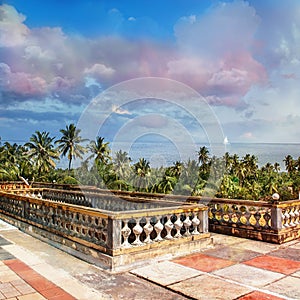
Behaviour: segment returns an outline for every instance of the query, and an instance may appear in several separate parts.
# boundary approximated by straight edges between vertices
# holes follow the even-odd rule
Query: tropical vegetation
[[[7,181],[22,180],[26,182],[31,182],[35,181],[91,185],[103,188],[119,190],[138,191],[142,192],[189,195],[256,200],[271,200],[272,193],[278,193],[281,200],[285,200],[298,198],[298,192],[300,188],[300,156],[296,160],[289,154],[284,159],[285,170],[281,170],[278,162],[258,167],[258,158],[250,154],[240,157],[236,154],[225,153],[222,157],[211,156],[207,147],[202,146],[196,154],[196,159],[190,159],[185,162],[177,161],[167,167],[152,168],[149,162],[144,157],[133,163],[128,153],[120,150],[112,154],[109,144],[104,138],[99,136],[93,141],[89,141],[81,136],[81,131],[73,123],[60,130],[61,138],[51,137],[49,132],[36,131],[24,145],[6,142],[2,143],[0,138],[0,181]],[[68,168],[57,168],[58,164],[66,156]],[[72,164],[76,159],[79,163],[75,168]]]

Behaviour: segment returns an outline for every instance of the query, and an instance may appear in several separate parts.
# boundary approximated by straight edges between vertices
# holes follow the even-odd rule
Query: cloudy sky
[[[59,130],[72,122],[76,124],[95,97],[113,86],[128,80],[143,77],[156,77],[172,79],[184,84],[199,93],[210,107],[224,133],[231,142],[273,142],[300,143],[300,2],[296,0],[203,1],[191,0],[127,0],[46,1],[34,0],[3,0],[0,9],[0,136],[3,142],[26,142],[35,130],[48,131],[54,136],[59,137]],[[163,136],[175,136],[170,132],[182,127],[187,133],[197,131],[186,111],[181,113],[173,102],[162,105],[157,99],[150,99],[120,105],[117,95],[114,100],[98,102],[97,109],[106,113],[107,125],[103,127],[108,141],[121,132],[124,138],[128,132],[122,124],[128,124],[136,130],[142,127],[141,134],[155,132],[160,127]],[[190,107],[185,97],[178,97],[182,108]]]

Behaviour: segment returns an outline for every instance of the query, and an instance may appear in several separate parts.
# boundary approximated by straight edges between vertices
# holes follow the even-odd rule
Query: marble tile
[[[274,251],[278,249],[279,245],[268,243],[261,242],[261,241],[248,240],[238,245],[238,248],[241,249],[248,250],[256,252],[263,254],[266,254],[272,251]]]
[[[195,299],[212,300],[230,300],[235,299],[242,295],[249,293],[251,289],[240,285],[228,282],[227,281],[212,277],[208,275],[204,275],[196,277],[168,286],[173,290],[179,292],[187,296]]]
[[[298,261],[300,261],[300,249],[290,247],[288,248],[280,249],[269,253],[269,255],[283,258]]]
[[[211,233],[211,236],[213,240],[213,244],[217,246],[218,245],[234,245],[239,245],[244,242],[249,240],[246,239],[237,237],[226,235],[215,233]]]
[[[180,258],[173,260],[173,262],[192,268],[205,272],[210,272],[223,268],[227,267],[236,263],[232,261],[219,258],[206,255],[201,253],[196,253],[198,254],[195,254]]]
[[[225,246],[221,247],[216,247],[215,249],[211,249],[201,252],[207,255],[216,257],[237,262],[241,262],[244,261],[249,260],[262,254],[260,253],[249,250],[241,249],[237,247],[231,246]]]
[[[297,277],[300,278],[300,271],[298,271],[296,272],[291,274],[291,276]]]
[[[285,298],[282,298],[269,294],[264,293],[259,291],[254,291],[246,295],[239,298],[237,299],[240,300],[282,300]]]
[[[2,246],[12,244],[12,243],[4,238],[0,235],[0,246]]]
[[[265,255],[266,256],[261,256],[245,262],[242,263],[259,268],[265,269],[271,271],[281,273],[287,275],[291,274],[299,270],[300,270],[300,262],[282,258]]]
[[[266,286],[265,288],[273,292],[275,292],[285,296],[288,297],[296,299],[300,299],[300,278],[295,277],[291,276],[287,276],[287,277],[281,279]]]
[[[190,268],[172,262],[166,261],[164,262],[156,263],[151,265],[139,268],[131,271],[130,273],[134,274],[152,281],[165,286],[177,282],[193,277],[204,274],[203,272]]]
[[[237,264],[232,266],[213,272],[213,274],[244,284],[250,286],[258,287],[262,287],[266,285],[284,277],[285,275],[278,273],[265,270],[243,264]]]

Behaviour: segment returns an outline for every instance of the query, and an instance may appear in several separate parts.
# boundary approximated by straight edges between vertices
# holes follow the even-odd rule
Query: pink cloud
[[[10,21],[7,26],[7,30],[17,28],[18,46],[6,52],[6,63],[10,68],[10,84],[5,88],[25,96],[29,94],[38,96],[59,94],[62,101],[72,101],[76,99],[85,99],[89,98],[88,88],[85,84],[86,77],[92,77],[100,87],[110,86],[115,83],[137,77],[150,76],[166,77],[186,83],[208,98],[210,103],[214,105],[236,106],[240,107],[244,105],[242,98],[254,85],[264,83],[267,77],[265,69],[253,56],[251,52],[251,46],[256,42],[254,37],[259,21],[254,9],[244,2],[239,1],[231,3],[220,4],[212,8],[207,14],[182,18],[175,26],[176,45],[155,42],[148,40],[133,42],[117,36],[108,36],[91,39],[83,37],[67,35],[58,27],[53,28],[47,27],[29,29],[23,24],[25,17],[16,12],[14,8],[6,5],[1,7]]]
[[[15,72],[17,73],[12,72],[9,66],[5,64],[1,63],[0,66],[2,77],[1,81],[3,90],[21,94],[28,96],[31,95],[40,95],[45,94],[47,87],[46,81],[42,78],[38,76],[34,76],[30,74],[22,72]]]

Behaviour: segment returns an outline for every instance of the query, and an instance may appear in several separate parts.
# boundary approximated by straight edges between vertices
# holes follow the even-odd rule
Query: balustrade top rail
[[[116,195],[108,191],[104,191],[100,190],[96,192],[91,192],[87,193],[80,191],[76,191],[42,188],[29,188],[31,189],[19,190],[10,190],[11,193],[22,195],[31,195],[35,197],[62,202],[100,209],[110,211],[126,211],[147,209],[169,207],[177,207],[180,205],[186,205],[189,203],[168,200],[164,201],[160,201],[159,199],[136,197],[131,197],[126,194]]]

